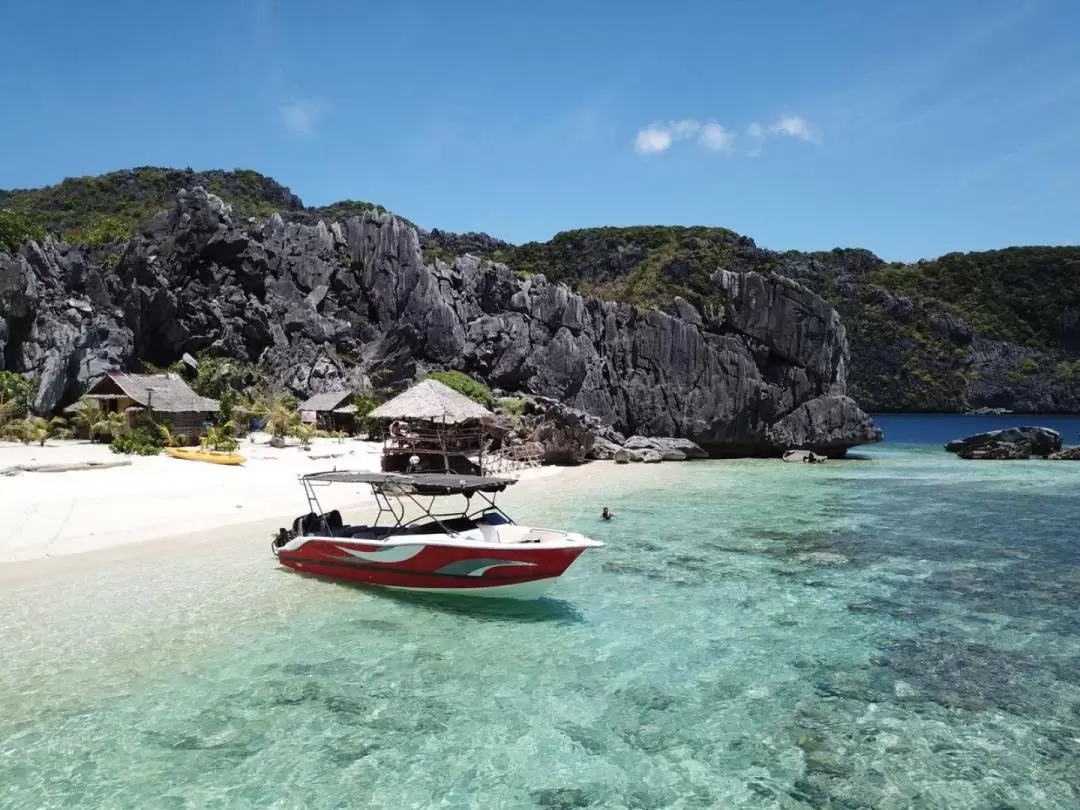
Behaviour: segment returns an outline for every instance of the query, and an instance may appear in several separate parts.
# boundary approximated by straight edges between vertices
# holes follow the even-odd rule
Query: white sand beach
[[[117,456],[105,445],[76,442],[50,441],[45,447],[0,443],[0,563],[36,560],[131,545],[248,524],[261,526],[277,520],[281,525],[307,510],[298,475],[329,469],[378,470],[382,443],[353,440],[314,440],[308,452],[294,445],[281,449],[270,447],[263,433],[242,440],[239,450],[248,460],[243,466],[230,467],[164,457]],[[129,466],[61,472],[22,472],[5,476],[2,471],[18,466],[130,461]],[[334,506],[344,509],[362,507],[373,500],[367,487],[342,487],[334,493]],[[524,470],[524,479],[553,475],[558,468]]]

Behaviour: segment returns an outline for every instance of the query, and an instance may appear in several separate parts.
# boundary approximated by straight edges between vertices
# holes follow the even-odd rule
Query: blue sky
[[[595,225],[722,224],[775,249],[868,247],[888,259],[912,260],[953,250],[1080,242],[1080,8],[1078,0],[733,0],[545,2],[397,0],[391,3],[266,0],[188,0],[181,4],[118,0],[0,0],[0,18],[9,32],[0,72],[0,188],[24,187],[139,165],[256,169],[286,184],[312,206],[348,197],[378,202],[426,227],[484,231],[515,242],[548,238],[559,230]]]

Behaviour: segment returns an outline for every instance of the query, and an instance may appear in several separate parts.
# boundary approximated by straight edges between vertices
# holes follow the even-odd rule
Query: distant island
[[[852,437],[816,445],[827,452],[868,439],[847,393],[866,411],[958,412],[986,408],[1023,412],[1080,412],[1080,247],[1027,247],[947,256],[913,264],[887,263],[864,249],[836,249],[827,252],[771,251],[730,230],[708,227],[609,227],[560,232],[548,242],[514,245],[487,235],[426,231],[372,203],[349,200],[311,209],[286,187],[254,171],[195,171],[146,167],[75,179],[41,189],[0,191],[0,250],[14,256],[28,239],[58,239],[37,282],[57,289],[39,291],[55,316],[60,296],[113,308],[108,325],[96,309],[94,346],[72,321],[67,355],[35,360],[68,364],[47,404],[71,400],[88,371],[120,362],[168,365],[188,350],[276,366],[274,373],[293,390],[330,388],[352,368],[381,364],[386,375],[400,376],[416,366],[459,368],[499,388],[553,395],[631,431],[690,436],[751,453],[778,440],[779,423],[802,404],[842,397],[826,407],[838,436],[854,425]],[[10,313],[0,313],[4,368],[18,370],[32,324],[20,319],[11,279],[0,295]],[[670,398],[641,406],[628,377],[646,344],[693,368],[648,372],[636,383],[655,400],[654,382],[671,383]],[[412,312],[404,290],[384,288],[382,276],[409,264],[411,238],[428,273],[409,282],[436,286],[423,300],[431,311]],[[754,379],[753,404],[734,391],[717,394],[725,403],[700,402],[688,392],[703,373],[723,388],[727,380]],[[515,346],[515,311],[547,330]],[[454,292],[462,273],[482,273],[478,288]],[[301,372],[286,381],[287,355],[296,350]],[[550,283],[545,290],[528,282],[539,273]],[[608,379],[623,363],[628,379]],[[624,341],[621,348],[603,345],[612,336]],[[279,249],[302,258],[283,262]],[[727,408],[729,428],[716,428]],[[586,333],[590,350],[574,343]],[[555,363],[538,354],[555,349]]]

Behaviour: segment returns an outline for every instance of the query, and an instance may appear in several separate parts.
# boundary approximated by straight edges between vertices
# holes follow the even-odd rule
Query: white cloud
[[[719,123],[709,122],[702,126],[698,141],[700,146],[706,150],[730,152],[733,146],[734,134],[727,131]]]
[[[795,137],[807,141],[816,141],[817,139],[807,122],[802,117],[791,115],[780,117],[769,129],[771,133]]]
[[[637,152],[644,155],[660,153],[671,147],[672,137],[670,131],[660,125],[654,124],[639,131],[635,139],[634,145]]]
[[[637,132],[634,142],[634,149],[643,156],[666,152],[678,141],[685,140],[696,136],[698,146],[706,151],[733,153],[736,133],[713,120],[703,122],[693,119],[684,119],[679,121],[655,122]],[[748,158],[761,154],[765,139],[775,136],[786,136],[820,144],[819,135],[804,118],[794,115],[784,115],[767,127],[754,121],[745,127],[750,144],[746,151]]]
[[[770,137],[777,136],[793,137],[809,142],[820,143],[820,138],[804,118],[793,115],[784,115],[767,127],[755,122],[750,123],[745,129],[753,144],[752,148],[747,152],[747,157],[757,157],[762,153],[765,140]]]
[[[638,132],[634,143],[636,151],[644,155],[661,153],[669,149],[674,141],[681,140],[691,137],[699,131],[702,125],[691,118],[678,121],[664,122],[655,122]]]
[[[326,105],[323,100],[315,98],[296,98],[278,107],[282,125],[290,135],[301,138],[307,138],[314,134],[317,126],[326,109]]]

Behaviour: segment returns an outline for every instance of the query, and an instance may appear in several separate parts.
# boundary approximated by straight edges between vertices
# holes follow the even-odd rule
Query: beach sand
[[[248,459],[244,465],[234,467],[179,460],[166,456],[146,457],[114,455],[107,446],[80,442],[50,442],[44,447],[0,443],[0,563],[23,563],[110,549],[114,556],[137,552],[132,547],[183,536],[269,538],[269,533],[307,510],[298,475],[331,469],[378,470],[382,443],[353,440],[314,440],[308,452],[294,445],[281,449],[270,447],[264,434],[254,434],[240,442],[239,452]],[[61,472],[22,472],[9,476],[1,473],[14,466],[65,464],[81,462],[112,462],[131,461],[129,466]],[[342,485],[334,493],[333,506],[342,510],[362,508],[374,501],[368,487]],[[553,467],[522,471],[522,479],[544,477],[557,471]],[[45,569],[34,564],[21,573]]]

